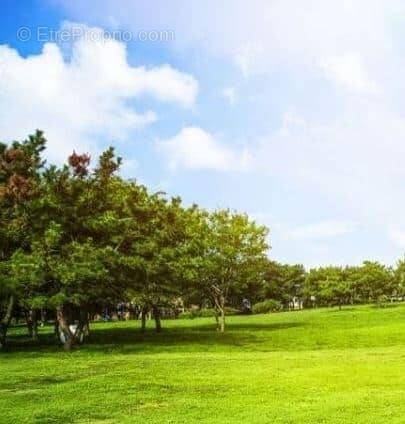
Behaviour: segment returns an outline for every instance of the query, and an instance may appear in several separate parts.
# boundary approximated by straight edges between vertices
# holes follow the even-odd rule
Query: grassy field
[[[163,334],[155,334],[152,329],[142,336],[138,329],[139,322],[95,324],[88,344],[69,354],[52,344],[43,329],[41,346],[29,344],[18,330],[14,330],[8,352],[0,355],[0,423],[299,423],[405,423],[405,304],[383,309],[368,307],[347,308],[342,310],[326,309],[255,316],[230,317],[227,334],[216,334],[212,319],[165,321]]]

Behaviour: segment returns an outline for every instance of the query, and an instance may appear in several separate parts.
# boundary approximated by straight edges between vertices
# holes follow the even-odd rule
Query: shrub
[[[225,307],[225,312],[227,316],[237,315],[242,314],[242,311],[238,309],[230,307]]]
[[[188,311],[184,312],[179,315],[179,318],[184,319],[192,319],[202,317],[214,317],[215,313],[213,308],[206,308],[202,309],[191,309]],[[227,316],[240,314],[240,311],[237,309],[229,307],[225,307],[225,312]]]
[[[387,295],[379,295],[375,302],[376,306],[382,308],[387,306],[389,299]]]
[[[258,304],[253,305],[252,312],[255,314],[262,314],[281,311],[282,307],[281,303],[278,301],[273,299],[269,299],[262,302],[256,303]]]
[[[207,308],[205,309],[191,309],[188,311],[184,312],[179,315],[179,318],[188,319],[192,319],[200,317],[213,317],[214,315],[214,310],[212,309]]]

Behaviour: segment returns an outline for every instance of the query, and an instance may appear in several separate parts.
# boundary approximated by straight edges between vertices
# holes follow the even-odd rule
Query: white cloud
[[[321,122],[307,118],[300,123],[300,119],[286,119],[281,129],[259,140],[256,147],[250,146],[253,162],[256,169],[272,178],[277,178],[289,186],[309,195],[315,202],[309,209],[305,206],[307,212],[321,204],[337,209],[357,222],[361,222],[373,232],[385,233],[389,225],[405,226],[403,211],[405,207],[405,201],[402,194],[405,175],[402,158],[405,157],[405,123],[402,116],[389,109],[383,101],[371,102],[367,99],[354,99],[344,104],[345,111],[337,114],[336,118]]]
[[[292,0],[277,1],[259,0],[223,0],[219,6],[216,0],[207,0],[203,2],[185,2],[181,0],[174,0],[169,3],[163,0],[156,0],[149,2],[126,0],[121,1],[118,8],[115,0],[99,0],[97,9],[87,2],[74,2],[66,0],[57,0],[78,18],[90,17],[107,25],[112,16],[121,27],[136,31],[143,27],[160,30],[170,29],[176,32],[176,40],[174,44],[178,47],[202,46],[211,53],[228,56],[233,59],[246,75],[277,69],[281,66],[317,66],[320,58],[342,55],[348,51],[357,51],[366,57],[385,57],[391,53],[392,45],[389,24],[404,11],[403,0],[360,0],[354,1],[348,0],[336,1],[310,0],[303,2]],[[190,18],[194,19],[190,27]],[[154,12],[160,10],[159,16]]]
[[[115,40],[103,38],[103,31],[94,27],[92,31],[99,31],[99,37],[84,37],[74,40],[69,50],[69,56],[66,61],[63,56],[65,50],[53,43],[45,44],[40,54],[25,58],[20,56],[17,51],[7,46],[0,46],[0,133],[3,140],[23,138],[37,128],[45,130],[49,143],[49,155],[52,160],[62,160],[73,150],[95,152],[98,147],[96,140],[103,139],[111,142],[127,140],[134,130],[154,122],[157,118],[153,111],[137,112],[130,103],[142,95],[149,95],[159,101],[173,102],[185,107],[192,106],[198,91],[198,85],[192,76],[178,71],[168,65],[147,69],[143,67],[133,67],[128,64],[125,44]],[[64,28],[74,24],[68,23]]]
[[[282,121],[282,125],[279,131],[279,135],[286,137],[295,134],[305,134],[307,123],[305,119],[294,112],[289,111],[283,114]]]
[[[226,87],[225,89],[224,87],[222,94],[224,98],[228,101],[230,105],[234,105],[236,101],[237,97],[236,90],[234,87]]]
[[[324,71],[327,78],[355,93],[378,95],[380,91],[376,84],[369,76],[365,66],[361,58],[358,54],[351,53],[347,53],[340,56],[331,57],[321,60],[320,65]]]
[[[357,241],[363,236],[362,249],[335,250],[336,257],[350,259],[354,254],[372,256],[384,252],[383,256],[393,258],[401,253],[397,248],[403,241],[405,200],[403,193],[405,145],[404,58],[404,28],[405,4],[403,0],[351,0],[334,1],[316,0],[300,1],[233,0],[194,2],[154,0],[150,2],[121,1],[119,8],[115,0],[100,0],[96,9],[88,2],[61,1],[73,12],[100,22],[113,15],[120,27],[136,30],[140,28],[170,29],[176,32],[176,41],[171,44],[187,53],[192,46],[198,49],[198,55],[217,55],[235,63],[248,80],[240,83],[240,89],[268,99],[261,102],[262,110],[269,109],[269,116],[257,116],[255,108],[236,118],[246,121],[246,129],[239,130],[249,135],[251,162],[262,180],[281,185],[309,199],[307,204],[302,203],[302,216],[315,216],[322,207],[322,216],[348,217],[355,222],[361,222],[363,232],[352,237]],[[307,240],[294,243],[300,256],[307,246]],[[180,166],[185,155],[179,154],[175,162]],[[310,243],[319,246],[328,243],[321,239]],[[317,262],[324,254],[315,250],[314,257]],[[285,199],[279,209],[289,207],[289,199]],[[329,258],[334,247],[325,253],[322,260]],[[232,149],[231,155],[222,153],[213,157],[235,156]],[[372,236],[380,242],[368,243]],[[281,211],[274,219],[283,220]],[[263,135],[259,140],[255,137],[261,130]],[[223,158],[211,162],[227,163]],[[214,147],[219,143],[212,135]],[[240,102],[249,97],[240,95]],[[207,72],[219,72],[215,67]],[[277,130],[275,123],[282,121]],[[295,212],[287,211],[290,218]],[[190,26],[190,16],[195,18]],[[282,114],[290,109],[292,113]]]
[[[336,220],[328,220],[312,224],[301,226],[293,229],[286,232],[286,237],[293,239],[319,239],[335,237],[341,235],[349,233],[355,231],[356,226],[352,222]]]
[[[233,150],[219,142],[213,135],[198,127],[185,127],[176,135],[170,139],[162,140],[158,140],[156,144],[159,151],[163,152],[168,158],[169,167],[174,170],[178,168],[195,169],[212,169],[224,171],[231,170],[243,170],[248,168],[250,163],[250,158],[249,154],[246,150],[239,152]]]
[[[403,249],[405,249],[405,230],[402,228],[395,227],[391,227],[389,230],[389,235],[390,239],[394,242],[395,245]]]
[[[250,76],[255,70],[260,59],[264,52],[264,49],[261,42],[245,42],[238,48],[233,57],[234,62],[240,69],[245,77]]]

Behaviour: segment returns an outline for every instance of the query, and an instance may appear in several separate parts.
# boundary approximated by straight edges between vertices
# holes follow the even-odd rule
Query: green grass
[[[405,423],[405,304],[385,309],[366,307],[347,308],[341,311],[327,309],[254,316],[237,316],[228,318],[228,331],[224,334],[216,333],[212,319],[165,321],[163,334],[155,334],[152,329],[143,335],[138,331],[139,322],[94,324],[89,343],[71,353],[66,353],[52,344],[48,329],[43,330],[41,345],[33,345],[24,338],[21,329],[14,329],[8,352],[0,355],[0,423],[290,423]]]

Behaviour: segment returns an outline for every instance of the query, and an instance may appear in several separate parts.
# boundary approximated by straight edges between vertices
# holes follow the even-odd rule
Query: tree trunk
[[[83,327],[83,332],[84,336],[88,337],[90,334],[90,327],[89,320],[87,319],[84,324]]]
[[[36,310],[30,310],[28,311],[24,311],[27,327],[29,337],[34,341],[38,341],[38,314]]]
[[[45,326],[46,318],[46,311],[45,309],[41,309],[41,327],[44,327]]]
[[[28,335],[31,339],[32,338],[33,330],[32,322],[31,319],[30,312],[26,310],[24,310],[24,314],[26,322]]]
[[[57,317],[55,318],[54,327],[54,333],[57,340],[59,340],[59,323]]]
[[[225,298],[222,294],[215,298],[215,305],[217,312],[216,311],[217,329],[218,331],[223,332],[225,331]]]
[[[72,350],[71,349],[73,345],[73,335],[71,331],[70,330],[69,325],[65,316],[63,306],[57,307],[56,314],[58,325],[58,338],[59,336],[59,331],[62,331],[64,335],[64,342],[63,346],[66,351]]]
[[[38,341],[38,319],[37,311],[32,311],[32,336],[31,336],[33,341]]]
[[[65,351],[71,351],[75,342],[74,337],[73,335],[69,335],[65,340],[65,342],[63,346]]]
[[[63,306],[62,307],[58,307],[56,311],[58,324],[59,325],[59,329],[63,332],[65,341],[63,345],[65,350],[70,351],[75,344],[80,341],[84,325],[84,321],[81,319],[77,328],[75,332],[71,332],[69,325],[68,320],[67,320]]]
[[[145,305],[142,309],[141,314],[141,331],[144,332],[146,331],[146,321],[147,317],[148,309]]]
[[[15,303],[15,299],[14,295],[10,295],[9,302],[7,308],[6,313],[4,317],[0,322],[0,349],[3,349],[6,345],[6,339],[8,328],[10,324],[12,318],[12,314],[14,309]]]
[[[224,332],[225,330],[225,310],[224,306],[223,306],[220,311],[221,312],[220,319],[220,332]]]
[[[158,307],[154,306],[153,309],[153,313],[155,322],[155,326],[156,332],[161,332],[162,328],[161,326],[161,322],[160,311]]]
[[[7,331],[8,327],[2,322],[0,324],[0,350],[5,348],[6,344],[6,339]]]
[[[214,308],[214,311],[217,330],[218,331],[220,330],[219,315],[219,310],[216,308]]]
[[[88,309],[84,306],[80,311],[80,317],[79,326],[81,334],[79,334],[79,341],[82,333],[85,337],[90,335],[89,316]]]

